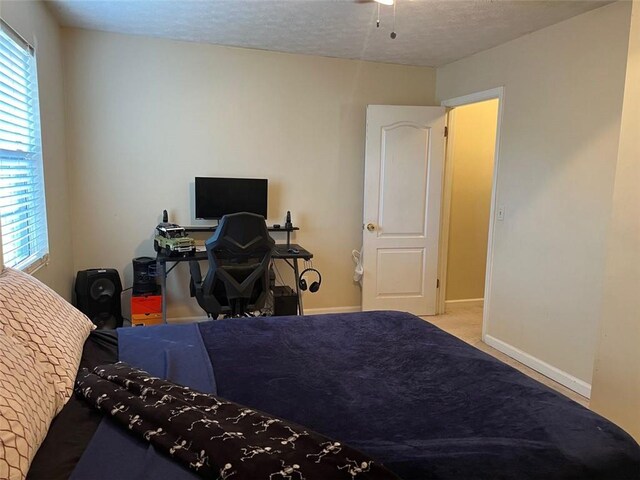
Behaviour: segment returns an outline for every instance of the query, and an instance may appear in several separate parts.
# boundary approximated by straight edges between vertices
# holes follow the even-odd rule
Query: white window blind
[[[0,38],[0,211],[1,259],[5,266],[32,271],[48,261],[48,241],[43,172],[36,65],[33,48],[8,26],[1,21]]]

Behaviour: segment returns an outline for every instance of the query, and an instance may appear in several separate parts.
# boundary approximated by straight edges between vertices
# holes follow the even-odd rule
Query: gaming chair
[[[263,307],[269,292],[269,269],[274,241],[269,235],[264,216],[243,212],[226,215],[222,218],[213,235],[205,243],[209,264],[208,270],[203,280],[198,261],[190,260],[191,286],[191,295],[196,297],[198,303],[208,315],[215,318],[222,314],[226,316],[241,316],[250,311],[258,310]]]

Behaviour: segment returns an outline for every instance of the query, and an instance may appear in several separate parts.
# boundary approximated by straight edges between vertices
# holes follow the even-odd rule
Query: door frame
[[[493,99],[498,99],[498,110],[491,196],[485,280],[482,327],[482,337],[484,341],[489,321],[489,307],[492,284],[492,274],[494,255],[494,235],[500,151],[500,145],[504,98],[504,86],[498,87],[445,100],[440,103],[449,109],[447,121],[448,129],[448,135],[445,154],[444,177],[440,236],[439,268],[440,288],[438,289],[437,312],[441,314],[445,313],[446,279],[449,236],[451,200],[453,173],[453,145],[455,113],[454,108]]]

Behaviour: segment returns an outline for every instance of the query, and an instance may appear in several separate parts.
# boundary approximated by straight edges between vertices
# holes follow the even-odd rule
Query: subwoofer
[[[122,286],[118,271],[114,269],[90,269],[77,272],[75,285],[76,303],[77,308],[85,314],[100,329],[113,329],[122,326],[121,300]]]

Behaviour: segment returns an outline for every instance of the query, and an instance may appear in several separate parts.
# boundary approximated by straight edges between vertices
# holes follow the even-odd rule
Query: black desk
[[[308,261],[313,258],[313,254],[297,244],[276,244],[272,252],[272,260],[283,260],[293,269],[295,281],[295,289],[297,297],[299,314],[304,315],[302,296],[299,287],[299,275],[300,271],[298,262],[300,259]],[[158,253],[156,260],[157,277],[161,288],[162,300],[162,318],[164,323],[167,323],[166,312],[166,279],[171,270],[180,262],[187,262],[191,260],[208,260],[207,252],[200,250],[191,255],[184,255],[168,256],[163,253]],[[287,250],[296,249],[300,253],[292,253]],[[167,263],[173,263],[174,265],[167,269]]]

